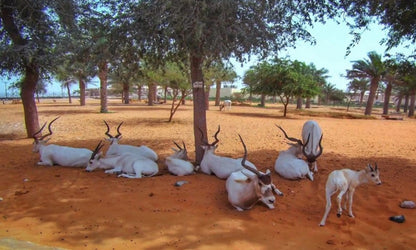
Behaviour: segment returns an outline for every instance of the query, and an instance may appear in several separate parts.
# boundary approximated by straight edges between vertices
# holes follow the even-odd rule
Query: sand
[[[42,100],[38,107],[40,123],[62,116],[53,124],[54,133],[49,143],[93,149],[104,137],[105,127],[103,120],[107,120],[113,130],[123,120],[121,143],[136,145],[147,145],[159,154],[160,175],[151,178],[135,179],[118,178],[102,171],[86,172],[81,168],[36,166],[40,156],[32,151],[32,139],[25,138],[22,104],[8,104],[0,105],[0,229],[0,238],[28,241],[41,245],[70,249],[416,249],[416,209],[403,209],[398,206],[402,200],[416,200],[416,147],[415,136],[416,120],[407,118],[400,121],[382,119],[379,109],[374,110],[374,119],[348,119],[332,118],[325,113],[346,111],[342,108],[313,107],[311,112],[317,113],[313,117],[295,112],[291,106],[287,118],[282,118],[282,104],[270,105],[266,108],[234,106],[228,111],[220,111],[212,105],[207,113],[208,129],[210,137],[221,124],[220,143],[216,154],[236,158],[244,155],[237,133],[241,134],[247,146],[249,159],[261,170],[271,169],[273,182],[285,195],[276,197],[276,208],[271,210],[259,203],[250,210],[239,212],[228,203],[224,180],[201,173],[182,177],[170,175],[163,161],[171,153],[172,141],[184,141],[188,148],[190,159],[194,159],[192,103],[181,106],[171,123],[166,122],[169,116],[169,103],[150,107],[141,102],[123,106],[119,100],[110,100],[109,113],[100,114],[98,100],[88,100],[84,107],[66,103],[66,100]],[[279,151],[287,149],[287,144],[275,124],[282,126],[290,136],[299,137],[303,123],[311,118],[322,126],[324,152],[318,160],[318,171],[313,182],[306,179],[293,181],[283,179],[272,169]],[[379,166],[382,185],[369,184],[358,187],[355,194],[353,207],[355,218],[350,218],[345,213],[338,219],[334,205],[324,227],[318,227],[326,205],[324,193],[326,178],[332,170],[346,168],[358,170],[375,161]],[[390,221],[388,217],[403,214],[407,220],[401,224]],[[189,181],[180,188],[173,185],[179,180]],[[350,113],[363,113],[363,109],[354,109]],[[7,245],[0,249],[11,249]]]

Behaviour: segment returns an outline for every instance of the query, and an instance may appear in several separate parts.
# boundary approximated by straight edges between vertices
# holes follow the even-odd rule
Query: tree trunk
[[[395,108],[396,112],[400,112],[401,106],[402,101],[403,97],[402,95],[399,95],[397,101],[396,106],[396,110]]]
[[[80,96],[80,104],[81,106],[85,106],[86,104],[86,85],[84,79],[80,78],[79,79]]]
[[[164,102],[166,105],[167,101],[167,98],[168,86],[165,86],[164,89]]]
[[[216,93],[215,102],[215,106],[219,106],[220,105],[221,85],[221,81],[217,80],[216,81]]]
[[[100,80],[100,112],[103,113],[107,113],[108,111],[108,106],[107,108],[108,103],[107,98],[107,81],[108,65],[106,61],[104,61],[99,64],[99,71],[98,76]]]
[[[148,86],[148,106],[153,106],[154,104],[154,98],[155,96],[154,91],[155,87],[154,89],[154,83],[149,83]]]
[[[297,100],[297,104],[296,109],[302,109],[302,104],[303,100],[302,102],[302,97],[298,97]]]
[[[39,79],[39,75],[37,66],[26,66],[26,70],[20,94],[22,101],[24,112],[25,123],[27,136],[30,139],[36,131],[37,132],[40,128],[39,127],[37,108],[35,100],[35,93],[36,85]]]
[[[140,84],[138,87],[138,101],[141,101],[142,90],[142,86]]]
[[[361,107],[363,103],[365,92],[366,91],[361,91],[360,94],[359,107]]]
[[[376,77],[371,79],[370,90],[368,99],[364,115],[371,115],[374,102],[378,87],[379,83],[379,77]]]
[[[403,112],[406,113],[407,113],[409,104],[409,95],[406,94],[405,97],[404,108]]]
[[[207,140],[206,108],[205,97],[202,67],[203,59],[201,56],[195,54],[191,54],[190,58],[191,74],[191,80],[193,92],[193,104],[194,130],[195,148],[196,158],[195,156],[196,164],[200,164],[202,160],[203,156],[202,142]],[[201,130],[204,135],[201,136]]]
[[[72,101],[72,100],[70,88],[69,84],[66,84],[67,92],[68,96],[68,100],[71,105]]]
[[[389,103],[391,95],[392,88],[392,84],[391,83],[387,83],[387,85],[385,91],[385,98],[383,106],[383,114],[386,115],[388,114]]]
[[[263,107],[265,107],[265,101],[266,95],[265,94],[261,94],[260,106]]]
[[[415,104],[416,99],[415,94],[416,93],[412,93],[410,97],[410,103],[409,108],[408,117],[412,117],[414,116]]]
[[[123,103],[125,104],[129,104],[129,98],[130,100],[129,93],[129,84],[127,83],[123,83]]]

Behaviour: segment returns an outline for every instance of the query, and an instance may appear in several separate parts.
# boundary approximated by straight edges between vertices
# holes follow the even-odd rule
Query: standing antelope
[[[183,146],[183,148],[179,146],[175,141],[174,143],[178,149],[172,148],[174,152],[174,154],[170,156],[166,157],[166,158],[165,162],[168,168],[169,172],[175,175],[180,176],[189,175],[194,173],[195,169],[191,162],[188,161],[188,158],[186,146],[184,142],[182,142]]]
[[[218,135],[220,131],[220,126],[218,126],[218,129],[214,136],[215,140],[214,142],[210,144],[203,139],[203,133],[200,129],[203,145],[201,146],[204,150],[203,158],[200,164],[200,168],[203,173],[210,175],[213,173],[220,179],[225,179],[229,177],[231,173],[245,168],[241,164],[241,158],[237,159],[219,156],[215,155],[215,151],[217,147],[217,143],[219,142]],[[246,164],[255,169],[256,169],[255,165],[247,160]]]
[[[356,171],[349,169],[333,170],[329,175],[326,184],[325,192],[326,194],[326,207],[324,215],[320,223],[320,226],[324,226],[329,212],[331,208],[331,196],[339,191],[337,198],[338,209],[337,216],[340,217],[342,213],[341,202],[344,194],[346,194],[346,201],[344,204],[344,208],[346,211],[346,206],[348,202],[348,206],[349,210],[348,214],[350,217],[354,217],[352,210],[352,205],[354,192],[357,187],[362,184],[370,182],[370,181],[380,186],[381,182],[379,175],[379,171],[376,163],[374,169],[369,163],[366,168],[360,171]]]
[[[313,174],[308,165],[302,158],[302,153],[303,145],[300,140],[296,140],[296,143],[288,143],[290,146],[290,148],[284,151],[280,151],[275,163],[275,170],[278,174],[287,179],[301,179],[307,177],[313,182]],[[288,139],[286,132],[281,127],[276,125],[285,135]],[[309,144],[309,136],[305,144]]]
[[[103,146],[100,142],[90,156],[88,164],[86,170],[90,172],[98,168],[103,169],[108,169],[104,172],[109,174],[119,173],[118,177],[135,178],[140,178],[144,176],[155,176],[158,172],[158,165],[152,160],[139,155],[136,155],[128,152],[121,155],[115,155],[103,157],[100,151]]]
[[[52,144],[46,144],[51,139],[44,139],[47,137],[52,135],[51,125],[60,117],[58,117],[49,122],[48,129],[49,133],[39,137],[38,136],[43,130],[47,123],[45,122],[41,129],[32,135],[34,140],[33,147],[32,151],[36,153],[39,152],[40,156],[40,161],[36,164],[40,165],[51,166],[56,165],[72,167],[85,167],[88,163],[92,151],[88,149],[84,148],[77,148]]]
[[[150,159],[154,161],[158,161],[158,157],[157,155],[153,150],[146,146],[136,146],[119,144],[119,140],[122,138],[120,130],[120,128],[123,123],[123,122],[120,123],[117,128],[117,135],[113,136],[109,133],[110,129],[108,124],[105,120],[104,122],[107,128],[107,130],[104,134],[109,138],[105,139],[110,142],[110,146],[106,152],[106,156],[116,155],[120,155],[125,153],[128,152],[142,156]]]
[[[247,151],[246,146],[240,135],[239,136],[244,148],[244,156],[241,161],[242,170],[231,173],[226,182],[226,189],[228,193],[228,201],[239,211],[247,210],[251,208],[259,201],[265,204],[269,209],[274,209],[275,196],[273,195],[273,191],[279,195],[283,195],[272,182],[271,176],[271,172],[267,169],[266,173],[262,173],[256,169],[246,165]]]
[[[288,137],[287,133],[279,126],[275,125],[280,129],[281,129],[287,139],[296,143],[302,148],[302,154],[306,157],[308,164],[309,168],[317,172],[317,168],[316,159],[321,155],[323,151],[322,142],[323,135],[319,126],[316,121],[307,121],[304,125],[302,131],[302,137],[303,141],[292,137]]]

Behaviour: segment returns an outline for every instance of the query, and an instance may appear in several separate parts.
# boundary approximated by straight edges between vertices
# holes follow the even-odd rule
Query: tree
[[[360,96],[359,105],[361,107],[365,93],[369,88],[369,82],[370,82],[367,78],[363,78],[359,79],[360,78],[353,78],[349,83],[347,87],[347,90],[350,92],[359,92]]]
[[[207,85],[214,85],[215,83],[216,89],[215,102],[214,106],[218,106],[220,105],[220,101],[221,85],[223,82],[233,82],[237,77],[237,75],[230,65],[226,65],[224,62],[220,61],[221,62],[216,62],[210,63],[210,65],[204,69],[204,79],[207,83]]]
[[[347,78],[366,78],[370,79],[370,90],[368,99],[364,115],[371,115],[374,101],[378,86],[380,81],[385,74],[386,70],[385,66],[381,58],[381,56],[374,51],[368,53],[368,59],[358,60],[359,61],[354,61],[352,66],[353,70],[347,70]]]
[[[277,52],[283,48],[294,45],[295,40],[302,39],[311,41],[310,33],[305,30],[305,25],[311,25],[314,20],[322,21],[327,13],[331,15],[335,12],[330,5],[322,1],[317,1],[312,4],[301,0],[278,2],[260,1],[221,1],[193,0],[189,1],[155,0],[153,1],[140,1],[134,8],[137,21],[133,26],[141,28],[138,35],[138,41],[149,55],[153,55],[156,63],[164,62],[163,58],[172,57],[172,61],[188,58],[190,63],[191,81],[193,87],[194,109],[194,131],[196,158],[197,164],[201,161],[203,154],[202,141],[207,140],[206,135],[207,134],[204,85],[202,66],[207,57],[214,60],[226,60],[233,56],[244,63],[244,55],[255,53],[265,56],[272,52]],[[199,130],[204,134],[202,139]]]
[[[43,1],[31,0],[26,1],[2,0],[0,3],[0,42],[1,44],[0,55],[2,59],[0,63],[0,70],[3,75],[6,72],[12,75],[18,75],[22,76],[22,82],[20,95],[22,100],[27,137],[31,137],[39,128],[37,109],[34,97],[37,85],[41,77],[45,79],[47,74],[51,72],[55,66],[60,64],[56,62],[61,58],[56,47],[59,46],[60,36],[64,36],[69,28],[73,26],[73,21],[76,14],[76,6],[73,1],[55,0],[57,1],[47,0]]]

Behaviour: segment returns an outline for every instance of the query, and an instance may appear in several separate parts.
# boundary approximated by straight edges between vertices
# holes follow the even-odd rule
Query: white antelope
[[[317,167],[317,163],[316,161],[318,157],[322,154],[322,150],[323,150],[321,145],[322,137],[323,136],[322,131],[319,125],[316,121],[310,120],[306,122],[305,122],[302,129],[302,139],[304,143],[304,146],[303,153],[307,159],[309,167],[312,169],[312,164],[313,166],[313,171],[316,172],[318,171]],[[310,141],[307,144],[306,141]]]
[[[273,191],[279,195],[283,195],[272,182],[271,176],[271,172],[267,169],[266,173],[262,173],[256,169],[246,165],[247,151],[246,146],[240,135],[239,136],[244,148],[244,156],[240,162],[243,170],[231,173],[231,174],[226,181],[226,189],[228,193],[228,199],[232,206],[233,206],[239,211],[250,209],[259,201],[265,204],[270,209],[274,209],[275,198]]]
[[[46,144],[51,139],[44,139],[47,137],[52,135],[51,124],[55,121],[60,117],[57,117],[49,123],[48,128],[49,133],[39,137],[38,135],[40,134],[46,125],[46,121],[39,131],[33,134],[34,143],[33,144],[33,149],[32,151],[36,153],[39,152],[40,156],[40,161],[36,164],[41,165],[50,166],[57,165],[71,167],[85,167],[88,163],[88,161],[92,152],[91,150],[84,148],[77,148],[52,144]]]
[[[107,128],[107,130],[104,134],[109,138],[105,139],[110,142],[110,146],[107,151],[106,156],[116,155],[120,155],[128,152],[130,153],[137,154],[150,159],[154,161],[158,161],[158,156],[153,150],[146,146],[135,146],[129,145],[119,144],[119,141],[122,137],[120,132],[120,128],[123,123],[123,122],[120,123],[117,128],[117,134],[116,136],[112,136],[109,132],[110,130],[109,126],[105,120],[104,122]]]
[[[215,155],[215,151],[217,147],[219,140],[217,136],[220,131],[220,126],[218,126],[218,129],[214,136],[215,140],[214,142],[210,144],[206,141],[204,141],[203,136],[203,132],[200,130],[202,137],[203,146],[200,146],[204,149],[204,153],[203,158],[200,164],[200,168],[202,172],[209,175],[214,174],[221,179],[225,179],[229,177],[231,173],[244,169],[244,168],[241,164],[241,158],[237,159],[219,156]],[[253,163],[247,161],[246,164],[255,169],[257,169]]]
[[[158,165],[154,161],[144,157],[130,153],[125,153],[121,155],[115,155],[103,157],[101,151],[100,151],[103,146],[100,142],[90,156],[90,158],[86,170],[90,172],[98,168],[101,169],[108,169],[104,172],[112,174],[119,173],[118,177],[135,178],[141,178],[144,176],[155,176],[158,172]]]
[[[302,179],[306,177],[313,181],[313,174],[308,165],[302,158],[302,149],[306,148],[302,146],[301,141],[297,141],[297,143],[287,143],[291,146],[286,151],[280,151],[277,159],[276,160],[274,170],[280,175],[284,178],[289,179]],[[288,139],[286,132],[281,127],[276,125],[285,135]],[[308,145],[309,136],[306,142]]]
[[[360,185],[365,183],[372,182],[380,186],[381,182],[379,175],[379,171],[376,163],[374,169],[369,163],[366,168],[360,171],[356,171],[349,169],[333,170],[329,175],[326,184],[325,192],[326,194],[326,207],[324,215],[320,223],[320,226],[324,226],[329,212],[331,208],[331,196],[339,191],[337,198],[338,209],[337,216],[340,217],[342,213],[341,203],[344,194],[346,194],[346,200],[344,204],[344,209],[346,210],[347,202],[349,211],[348,214],[350,217],[354,217],[352,210],[353,197],[355,189]]]
[[[178,149],[173,148],[171,149],[175,152],[170,156],[166,157],[166,158],[165,162],[168,168],[169,172],[175,175],[180,176],[188,175],[193,174],[195,173],[195,169],[191,162],[188,161],[188,158],[186,146],[184,142],[182,142],[183,146],[183,148],[179,146],[175,141],[174,143]]]

